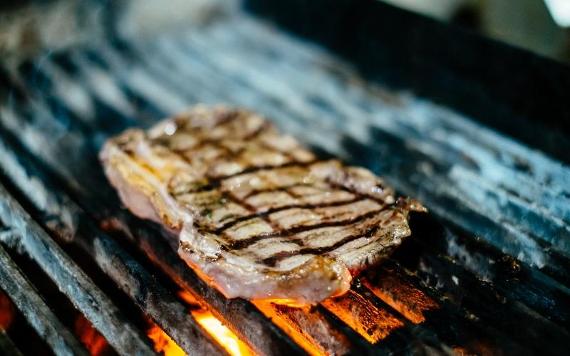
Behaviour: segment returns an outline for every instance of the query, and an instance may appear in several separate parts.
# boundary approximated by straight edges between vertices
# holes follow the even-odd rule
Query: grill
[[[0,349],[7,354],[177,354],[370,354],[565,354],[569,337],[570,170],[568,163],[569,68],[499,45],[373,1],[341,2],[327,16],[322,1],[247,1],[245,8],[226,13],[197,28],[149,39],[113,39],[54,52],[18,65],[3,65],[1,72],[0,143],[0,242]],[[349,293],[310,308],[299,309],[268,303],[225,298],[186,266],[159,227],[125,212],[103,175],[96,155],[105,139],[133,125],[145,126],[196,103],[226,103],[250,108],[269,116],[281,129],[313,147],[321,156],[336,156],[354,164],[365,166],[382,176],[401,193],[423,200],[431,214],[411,218],[413,235],[386,262],[358,278]],[[498,74],[497,63],[515,62],[510,56],[518,56],[512,72],[529,74],[536,92],[522,87],[518,96],[507,92],[524,79],[505,89],[502,80],[476,76],[476,69],[488,68],[491,74]],[[460,64],[449,59],[439,40],[465,48],[468,56],[482,49],[491,55],[475,65],[462,55]],[[401,33],[380,39],[369,34],[388,36],[391,24]],[[549,117],[534,120],[542,114],[555,113],[561,120]],[[532,94],[533,102],[519,105]]]

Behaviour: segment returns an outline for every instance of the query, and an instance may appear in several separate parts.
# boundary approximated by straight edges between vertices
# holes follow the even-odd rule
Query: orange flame
[[[194,295],[189,292],[185,290],[182,290],[177,293],[179,297],[180,298],[187,304],[195,308],[201,308],[200,304]]]
[[[0,330],[7,330],[10,326],[13,320],[15,311],[14,306],[11,301],[5,293],[0,289]]]
[[[350,289],[347,293],[341,296],[325,300],[322,305],[371,343],[374,344],[390,335],[392,331],[403,326],[403,322],[385,310],[377,307],[360,295]]]
[[[79,315],[75,322],[75,331],[79,338],[81,342],[92,356],[96,356],[101,355],[105,353],[108,345],[105,339],[92,325],[83,315]]]
[[[437,303],[423,292],[412,285],[404,282],[395,276],[387,273],[384,273],[373,283],[367,279],[363,279],[363,284],[379,298],[399,312],[407,319],[416,324],[424,322],[425,320],[424,312],[439,308]]]
[[[204,310],[200,310],[198,311],[192,311],[192,315],[196,318],[197,322],[232,356],[242,356],[253,355],[249,348],[229,329],[218,319],[209,312]]]
[[[151,322],[151,325],[147,332],[148,337],[153,341],[155,351],[164,355],[165,356],[184,356],[186,355],[182,349],[157,325]]]
[[[179,297],[192,306],[197,308],[191,311],[191,313],[202,328],[232,356],[246,356],[253,355],[253,353],[247,345],[233,332],[228,328],[217,318],[209,311],[204,308],[200,307],[200,304],[192,294],[183,290],[178,293]]]

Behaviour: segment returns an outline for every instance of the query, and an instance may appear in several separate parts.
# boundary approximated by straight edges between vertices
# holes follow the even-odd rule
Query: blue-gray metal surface
[[[557,354],[567,339],[570,322],[570,297],[568,272],[570,248],[570,167],[449,109],[420,98],[411,92],[395,91],[367,82],[349,65],[318,47],[285,34],[245,15],[223,19],[198,30],[117,44],[103,43],[45,57],[20,68],[4,68],[11,87],[10,99],[0,107],[0,130],[14,138],[43,165],[53,171],[86,211],[100,219],[96,212],[102,203],[118,201],[103,176],[95,155],[105,139],[131,125],[146,126],[195,103],[221,103],[244,106],[269,116],[277,125],[325,155],[333,155],[373,170],[404,194],[422,199],[437,222],[420,220],[415,227],[411,245],[402,252],[416,251],[417,257],[395,256],[392,262],[402,268],[416,284],[444,304],[456,326],[444,329],[445,315],[439,314],[434,333],[441,351],[474,335],[498,340],[493,346]],[[3,174],[15,183],[40,211],[50,194],[34,194],[34,189],[42,189],[42,183],[18,185],[17,169],[2,161]],[[432,340],[431,330],[409,328],[399,336],[420,337],[423,343]],[[393,351],[402,345],[401,340],[383,351]],[[460,337],[469,324],[471,335]],[[551,347],[537,345],[548,338]]]
[[[52,348],[57,355],[88,355],[87,352],[73,335],[58,319],[41,298],[37,292],[18,268],[12,260],[4,248],[0,245],[0,287],[12,295],[12,299],[28,319],[30,324],[36,331]],[[4,333],[4,329],[0,331],[2,337],[8,337]]]

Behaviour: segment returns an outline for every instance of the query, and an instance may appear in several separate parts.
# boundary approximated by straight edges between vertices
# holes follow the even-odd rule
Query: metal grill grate
[[[188,291],[259,354],[318,353],[450,353],[560,353],[566,350],[570,312],[568,265],[570,222],[570,169],[561,163],[450,110],[404,92],[391,91],[366,82],[347,64],[314,46],[284,34],[241,13],[187,33],[170,34],[153,40],[105,43],[54,54],[20,66],[2,68],[4,101],[0,109],[1,220],[7,228],[0,251],[1,286],[55,353],[82,353],[75,336],[58,325],[58,320],[4,249],[13,254],[26,253],[44,270],[66,296],[119,354],[150,353],[154,350],[138,322],[118,306],[116,297],[137,306],[141,313],[158,325],[189,354],[211,354],[227,352],[197,322],[176,292]],[[412,219],[413,236],[382,266],[359,279],[347,295],[307,310],[227,299],[206,284],[180,260],[157,226],[139,220],[122,210],[116,196],[103,177],[96,153],[106,138],[132,125],[147,125],[196,103],[225,103],[249,107],[272,118],[276,124],[325,155],[334,155],[376,171],[404,194],[422,199],[433,214]],[[113,285],[102,285],[84,267],[78,256],[86,256]]]

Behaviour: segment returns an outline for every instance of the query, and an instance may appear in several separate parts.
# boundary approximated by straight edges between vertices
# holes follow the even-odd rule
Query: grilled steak
[[[193,268],[228,297],[242,297],[252,299],[271,299],[280,302],[299,304],[315,303],[348,290],[353,276],[368,266],[381,260],[410,233],[407,221],[409,210],[425,210],[420,204],[410,199],[395,199],[393,190],[386,186],[383,181],[365,169],[344,166],[337,160],[319,160],[291,137],[279,134],[270,123],[254,113],[221,107],[210,108],[199,106],[186,113],[160,123],[146,132],[133,128],[107,142],[100,155],[108,178],[117,189],[124,204],[137,216],[158,222],[179,236],[179,255]]]

